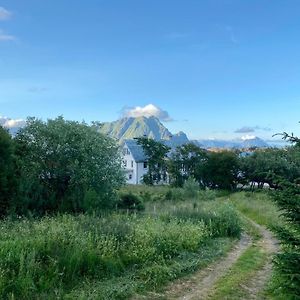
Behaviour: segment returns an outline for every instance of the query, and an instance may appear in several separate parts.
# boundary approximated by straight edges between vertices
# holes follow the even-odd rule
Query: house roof
[[[125,139],[124,143],[128,148],[131,153],[133,157],[136,162],[143,162],[148,160],[146,155],[145,154],[141,145],[137,144],[137,141],[135,140],[128,140],[130,139],[126,140]]]

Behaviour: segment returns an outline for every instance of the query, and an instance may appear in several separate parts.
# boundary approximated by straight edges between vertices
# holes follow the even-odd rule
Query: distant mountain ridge
[[[263,148],[270,147],[270,145],[260,138],[255,136],[249,136],[251,137],[241,138],[242,139],[229,140],[209,139],[197,140],[198,145],[204,148],[224,148],[228,149],[233,148],[241,149],[246,148],[246,149],[251,148]]]
[[[173,148],[188,143],[193,143],[203,148],[209,149],[209,148],[232,149],[241,149],[275,147],[284,147],[286,144],[271,140],[267,142],[255,136],[246,136],[239,139],[228,140],[214,139],[189,140],[186,134],[181,131],[175,134],[173,134],[161,123],[159,119],[153,116],[148,117],[143,116],[139,117],[128,117],[120,119],[116,121],[103,123],[97,123],[98,131],[115,139],[121,143],[126,139],[131,139],[144,136],[147,137],[152,138],[158,141],[162,141],[167,145]],[[12,136],[15,136],[19,129],[25,126],[26,121],[21,119],[16,120],[0,116],[0,126],[7,128]]]
[[[127,139],[131,139],[145,136],[159,141],[160,140],[164,141],[170,146],[176,146],[190,142],[185,133],[181,132],[173,135],[159,120],[158,118],[152,116],[150,117],[146,117],[142,116],[137,118],[131,117],[123,118],[116,121],[104,123],[99,130],[100,132],[109,136],[121,142]]]
[[[120,119],[116,121],[103,123],[99,130],[100,132],[109,136],[117,140],[121,143],[126,139],[131,139],[146,136],[144,137],[152,138],[158,141],[162,141],[167,145],[173,148],[190,142],[195,144],[203,148],[220,148],[227,149],[234,148],[239,149],[252,148],[256,147],[261,148],[270,146],[263,140],[254,136],[247,136],[240,139],[230,140],[204,139],[200,140],[189,140],[186,134],[181,131],[177,134],[173,134],[161,123],[159,119],[153,116],[149,117],[141,116],[143,117],[128,117]]]

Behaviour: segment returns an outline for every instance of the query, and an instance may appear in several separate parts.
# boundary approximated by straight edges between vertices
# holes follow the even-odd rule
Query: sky
[[[173,132],[184,131],[191,139],[210,138],[232,139],[247,135],[254,135],[270,140],[273,134],[285,131],[300,134],[300,0],[284,0],[143,0],[0,0],[0,115],[19,122],[29,116],[45,119],[63,115],[66,119],[92,121],[112,121],[124,116],[155,115]]]

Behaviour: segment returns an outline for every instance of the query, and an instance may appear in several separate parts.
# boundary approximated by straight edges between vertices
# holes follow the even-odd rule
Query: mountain
[[[172,135],[170,139],[165,141],[165,144],[172,148],[175,147],[185,144],[189,143],[190,141],[187,136],[184,132],[180,131],[179,133]]]
[[[117,120],[118,121],[104,123],[99,126],[99,131],[104,134],[109,136],[117,140],[121,143],[126,139],[131,139],[145,136],[160,141],[162,141],[167,145],[173,148],[190,142],[194,143],[203,148],[221,148],[226,149],[235,148],[239,149],[252,148],[256,147],[260,148],[269,146],[265,141],[255,136],[249,136],[247,135],[239,139],[229,140],[207,139],[194,141],[190,141],[185,133],[181,131],[177,134],[173,134],[160,122],[158,118],[152,116],[150,117],[140,116],[142,117],[128,117]]]
[[[269,146],[265,141],[258,137],[254,136],[247,136],[243,137],[239,138],[241,139],[227,140],[210,139],[202,140],[198,140],[197,142],[200,147],[209,148],[223,148],[227,149],[234,148],[242,149],[249,148],[254,148],[254,147],[258,148],[262,148],[269,147]]]
[[[232,140],[227,140],[209,139],[203,139],[197,141],[199,146],[205,148],[234,148],[238,147],[238,143],[236,141]]]
[[[260,148],[265,148],[270,146],[263,140],[255,136],[245,136],[247,137],[242,137],[241,149],[242,148],[251,148],[255,147]]]
[[[158,118],[152,116],[150,117],[143,117],[131,117],[123,118],[113,122],[108,122],[101,125],[99,130],[100,132],[120,141],[121,142],[126,139],[132,139],[137,137],[141,137],[145,136],[156,140],[160,140],[164,141],[168,146],[173,147],[181,145],[190,142],[185,133],[181,132],[173,135],[159,120]]]

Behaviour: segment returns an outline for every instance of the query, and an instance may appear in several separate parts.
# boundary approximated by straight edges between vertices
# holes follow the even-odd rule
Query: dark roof
[[[145,154],[141,145],[137,144],[137,141],[135,140],[128,140],[130,139],[126,140],[125,139],[124,143],[128,148],[131,153],[133,157],[136,162],[143,162],[148,160],[146,155]]]

